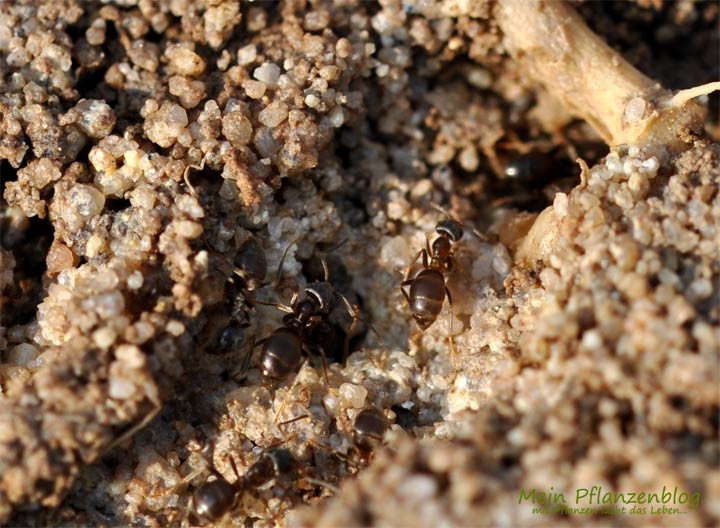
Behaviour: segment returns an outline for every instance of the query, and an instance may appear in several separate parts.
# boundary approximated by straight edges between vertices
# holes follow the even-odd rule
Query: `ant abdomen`
[[[418,325],[422,330],[426,330],[436,320],[442,309],[446,295],[444,279],[442,273],[433,269],[425,269],[420,271],[413,281],[410,286],[410,307],[412,315]]]
[[[292,328],[285,327],[281,327],[276,330],[264,341],[261,356],[261,370],[264,377],[277,380],[285,378],[295,370],[301,362],[303,354],[303,339],[301,335]]]
[[[215,522],[221,519],[226,513],[232,509],[236,501],[237,493],[237,489],[223,478],[218,479],[207,482],[202,485],[195,490],[192,497],[192,509],[193,513],[200,521],[207,522]]]

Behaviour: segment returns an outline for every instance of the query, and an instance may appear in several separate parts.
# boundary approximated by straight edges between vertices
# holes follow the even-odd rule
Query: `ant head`
[[[335,297],[335,292],[332,286],[327,282],[316,281],[307,285],[305,292],[306,296],[318,306],[320,312],[326,313],[329,312],[333,304]]]
[[[250,238],[241,245],[234,259],[234,264],[236,268],[236,274],[240,275],[245,281],[249,289],[255,289],[263,283],[267,274],[267,259],[264,251],[260,245],[254,238]]]
[[[248,325],[235,321],[233,321],[219,334],[217,346],[219,351],[226,352],[239,350],[247,341],[249,337],[247,331]]]
[[[454,220],[446,219],[438,222],[436,226],[436,232],[441,235],[444,234],[448,236],[453,242],[456,242],[462,238],[463,234],[463,229],[461,225]]]

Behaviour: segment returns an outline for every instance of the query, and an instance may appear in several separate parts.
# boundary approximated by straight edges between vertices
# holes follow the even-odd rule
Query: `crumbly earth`
[[[676,157],[655,157],[630,145],[608,152],[588,127],[573,120],[506,57],[489,1],[388,2],[127,0],[110,2],[28,1],[0,5],[0,230],[0,522],[14,525],[50,524],[187,525],[191,492],[216,471],[232,482],[243,473],[271,446],[286,446],[296,459],[296,469],[263,489],[247,491],[219,525],[240,526],[426,526],[594,524],[707,526],[720,523],[719,371],[720,313],[720,146],[707,137],[693,137],[690,149]],[[717,3],[588,3],[579,8],[594,28],[668,85],[685,87],[717,79]],[[282,324],[283,312],[268,303],[288,302],[294,292],[322,276],[318,261],[328,251],[330,282],[362,311],[346,366],[332,362],[326,376],[317,357],[277,384],[262,381],[257,347],[245,373],[239,367],[254,345]],[[466,228],[448,284],[454,302],[425,333],[418,331],[398,286],[407,266],[444,216],[435,203],[462,220]],[[531,504],[518,505],[519,490],[555,491],[573,497],[576,489],[596,485],[615,492],[656,491],[664,487],[701,495],[699,505],[681,516],[533,515]],[[392,424],[381,447],[368,457],[355,447],[353,423],[361,409],[380,409]],[[253,285],[233,273],[234,262],[247,240],[257,240],[268,258],[268,277]],[[554,223],[545,241],[516,250],[537,213],[551,203]],[[514,182],[504,175],[503,166],[527,152],[540,153],[548,163]],[[221,349],[219,336],[232,317],[243,323],[230,350]],[[681,43],[698,64],[664,53]],[[711,113],[707,136],[717,140],[717,119]],[[348,329],[349,319],[340,308],[331,317]],[[584,158],[592,169],[572,165],[575,155]]]

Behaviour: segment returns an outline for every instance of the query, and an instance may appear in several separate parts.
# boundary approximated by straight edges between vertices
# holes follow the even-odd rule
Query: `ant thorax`
[[[444,271],[447,267],[447,263],[452,252],[452,242],[446,235],[442,234],[433,241],[431,259],[429,264],[429,268]]]

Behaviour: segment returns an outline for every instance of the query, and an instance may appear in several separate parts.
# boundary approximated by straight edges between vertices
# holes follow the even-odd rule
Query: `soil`
[[[247,486],[218,526],[352,526],[607,525],[604,515],[533,514],[531,504],[517,504],[522,490],[556,491],[573,500],[577,490],[599,486],[614,493],[678,491],[689,497],[676,516],[615,515],[612,523],[705,526],[720,523],[719,370],[720,300],[720,155],[717,92],[701,101],[709,107],[705,134],[691,136],[687,151],[662,159],[627,144],[611,151],[587,124],[574,119],[509,58],[493,16],[494,2],[358,2],[300,1],[239,3],[225,0],[27,1],[0,4],[0,521],[7,525],[184,525],[194,522],[192,493],[213,477],[240,483],[271,448],[289,449],[294,467],[261,486]],[[575,5],[590,27],[634,65],[668,89],[686,88],[720,79],[718,2],[583,2]],[[356,322],[340,297],[307,342],[320,343],[331,363],[326,371],[318,353],[277,381],[261,374],[261,342],[284,324],[282,309],[297,291],[306,300],[323,276],[325,258],[330,283],[360,315]],[[410,262],[449,214],[464,227],[447,283],[452,300],[425,333],[414,322],[399,286]],[[532,258],[516,251],[538,214],[551,204],[559,227]],[[371,409],[389,423],[382,439],[360,434],[354,420]],[[350,356],[342,365],[346,332]]]

